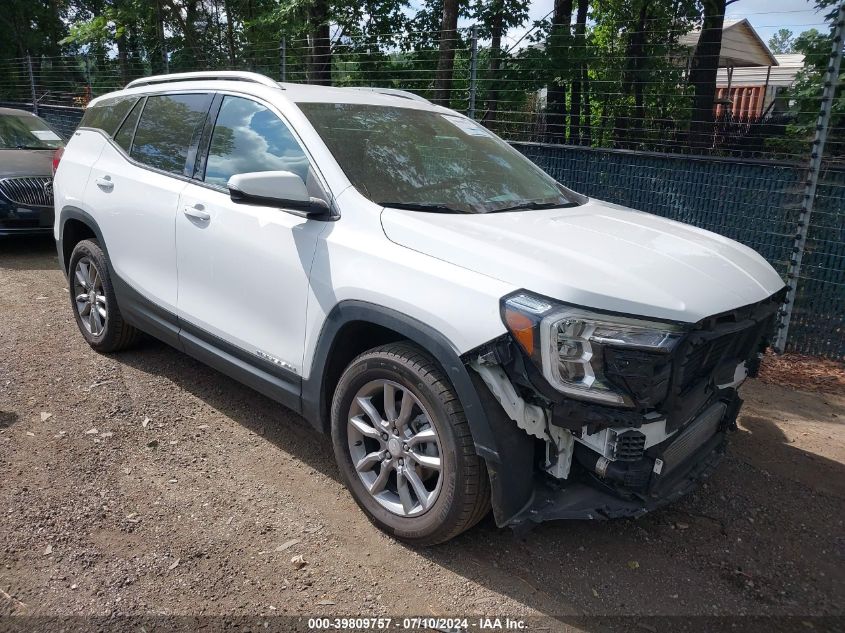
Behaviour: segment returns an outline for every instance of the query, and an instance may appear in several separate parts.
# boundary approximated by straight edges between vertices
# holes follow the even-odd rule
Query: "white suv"
[[[124,90],[93,100],[62,156],[55,177],[55,237],[71,291],[71,305],[83,336],[97,352],[115,352],[133,343],[139,331],[149,333],[293,409],[331,437],[344,482],[373,523],[401,539],[422,545],[443,542],[471,526],[492,508],[497,525],[524,526],[549,519],[635,516],[676,499],[717,463],[741,402],[736,390],[754,365],[782,299],[784,283],[754,250],[700,229],[581,196],[556,182],[501,139],[454,111],[401,92],[282,84],[252,73],[218,72],[152,77],[131,82]]]

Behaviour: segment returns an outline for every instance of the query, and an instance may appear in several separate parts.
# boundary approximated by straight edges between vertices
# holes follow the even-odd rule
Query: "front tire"
[[[376,526],[399,539],[417,545],[432,545],[447,541],[476,524],[489,510],[489,482],[483,460],[476,454],[469,427],[454,389],[434,359],[415,345],[403,342],[385,345],[361,354],[345,370],[334,393],[331,416],[334,452],[344,481],[357,503]]]
[[[88,344],[96,351],[104,353],[120,351],[132,345],[138,337],[138,330],[124,321],[120,312],[109,273],[106,256],[95,240],[82,240],[73,248],[68,267],[69,275],[68,279],[71,305],[80,331]]]

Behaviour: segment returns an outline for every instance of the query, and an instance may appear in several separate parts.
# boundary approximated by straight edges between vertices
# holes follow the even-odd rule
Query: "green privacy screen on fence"
[[[586,195],[694,225],[739,241],[757,250],[784,276],[792,253],[798,210],[804,190],[805,165],[727,158],[698,157],[619,150],[514,142],[515,147],[559,181]],[[845,360],[845,174],[845,165],[822,169],[788,339],[787,351]],[[41,106],[39,114],[66,136],[71,136],[83,114],[81,108]],[[9,106],[31,109],[29,104],[2,103]]]
[[[763,161],[701,157],[543,144],[514,143],[515,147],[563,184],[586,195],[694,225],[732,238],[757,250],[784,276],[792,253],[798,210],[804,190],[806,166]],[[787,346],[788,351],[839,359],[845,356],[845,166],[823,168],[819,183]]]

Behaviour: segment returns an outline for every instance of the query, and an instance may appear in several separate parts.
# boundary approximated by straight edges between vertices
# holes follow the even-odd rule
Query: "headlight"
[[[541,371],[550,384],[560,391],[574,397],[618,405],[632,405],[631,397],[606,379],[604,351],[605,347],[630,349],[669,354],[684,334],[683,327],[671,324],[595,313],[582,309],[564,305],[522,291],[504,299],[502,306],[502,316],[506,326],[521,347]]]

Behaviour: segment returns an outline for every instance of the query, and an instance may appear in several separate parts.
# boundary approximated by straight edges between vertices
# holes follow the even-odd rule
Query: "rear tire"
[[[413,344],[401,342],[382,346],[361,354],[344,371],[334,393],[331,415],[334,452],[346,486],[367,516],[377,527],[399,539],[415,545],[433,545],[447,541],[473,526],[490,510],[489,481],[484,462],[476,453],[470,430],[457,395],[443,372],[431,356]]]
[[[68,278],[70,301],[77,324],[84,338],[93,349],[102,353],[116,352],[127,348],[135,343],[139,335],[139,331],[124,321],[120,312],[109,273],[106,256],[95,240],[87,239],[77,243],[72,252],[68,267]]]

